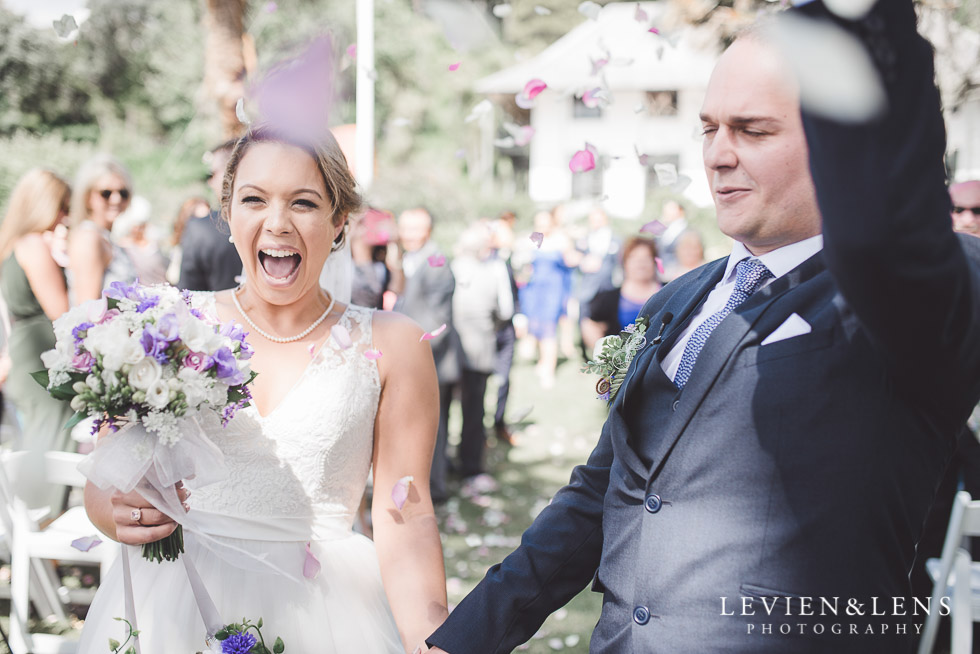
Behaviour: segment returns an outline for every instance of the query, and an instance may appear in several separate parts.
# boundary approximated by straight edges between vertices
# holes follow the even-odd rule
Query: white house
[[[678,188],[690,179],[685,193],[699,205],[711,202],[702,167],[698,114],[717,53],[691,47],[682,36],[674,43],[673,35],[662,36],[648,31],[662,11],[660,2],[606,4],[596,20],[588,19],[533,58],[477,81],[477,92],[498,96],[514,111],[513,96],[522,91],[529,80],[542,79],[549,87],[536,97],[528,122],[536,130],[528,148],[528,191],[532,200],[542,203],[556,203],[578,198],[603,198],[603,205],[612,216],[635,217],[642,213],[647,189],[667,180],[657,177],[654,164],[673,164],[682,177]],[[568,164],[574,153],[588,143],[595,147],[597,167],[592,173],[572,173]],[[588,107],[580,98],[584,92],[600,88],[601,106]],[[519,169],[522,151],[504,149],[501,154],[514,154]],[[636,19],[638,5],[650,18],[641,22]]]

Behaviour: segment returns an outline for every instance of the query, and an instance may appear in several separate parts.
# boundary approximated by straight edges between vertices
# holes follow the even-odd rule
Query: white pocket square
[[[812,331],[810,324],[804,319],[796,313],[792,313],[784,322],[764,339],[761,344],[762,346],[779,341],[806,334]]]

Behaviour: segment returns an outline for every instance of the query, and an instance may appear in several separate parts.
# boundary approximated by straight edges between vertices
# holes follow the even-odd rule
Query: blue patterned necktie
[[[689,380],[697,357],[713,331],[722,321],[727,316],[757,290],[764,281],[774,276],[759,259],[749,258],[741,260],[736,266],[735,287],[725,306],[711,316],[696,328],[686,345],[674,381],[678,388],[683,388]]]

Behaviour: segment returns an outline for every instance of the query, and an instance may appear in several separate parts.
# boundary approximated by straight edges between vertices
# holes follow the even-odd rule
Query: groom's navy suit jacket
[[[726,260],[715,261],[667,285],[642,309],[655,335],[668,312],[674,314],[661,345],[649,344],[633,361],[593,453],[525,533],[520,547],[489,573],[428,641],[454,654],[506,652],[532,636],[546,617],[589,584],[604,596],[602,613],[592,637],[591,651],[677,654],[719,652],[908,652],[925,613],[911,601],[908,577],[921,529],[957,435],[980,394],[980,269],[952,231],[942,165],[945,138],[929,45],[915,34],[912,3],[886,0],[853,29],[866,41],[887,85],[890,107],[886,118],[855,128],[804,115],[813,173],[823,219],[824,249],[744,302],[712,332],[682,392],[664,374],[660,362],[725,269]],[[763,345],[762,341],[795,312],[810,324],[812,332]],[[802,597],[818,615],[800,617]]]

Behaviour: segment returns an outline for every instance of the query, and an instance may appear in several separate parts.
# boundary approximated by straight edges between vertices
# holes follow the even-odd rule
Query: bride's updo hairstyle
[[[278,143],[296,147],[308,153],[315,162],[325,185],[331,209],[331,220],[335,226],[343,224],[345,228],[333,242],[332,252],[343,247],[346,236],[348,215],[360,211],[361,199],[356,189],[356,182],[350,171],[345,157],[332,133],[325,129],[318,139],[302,138],[267,124],[254,124],[235,144],[224,174],[221,197],[221,213],[224,221],[230,221],[230,209],[235,178],[239,164],[252,145],[258,143]]]

